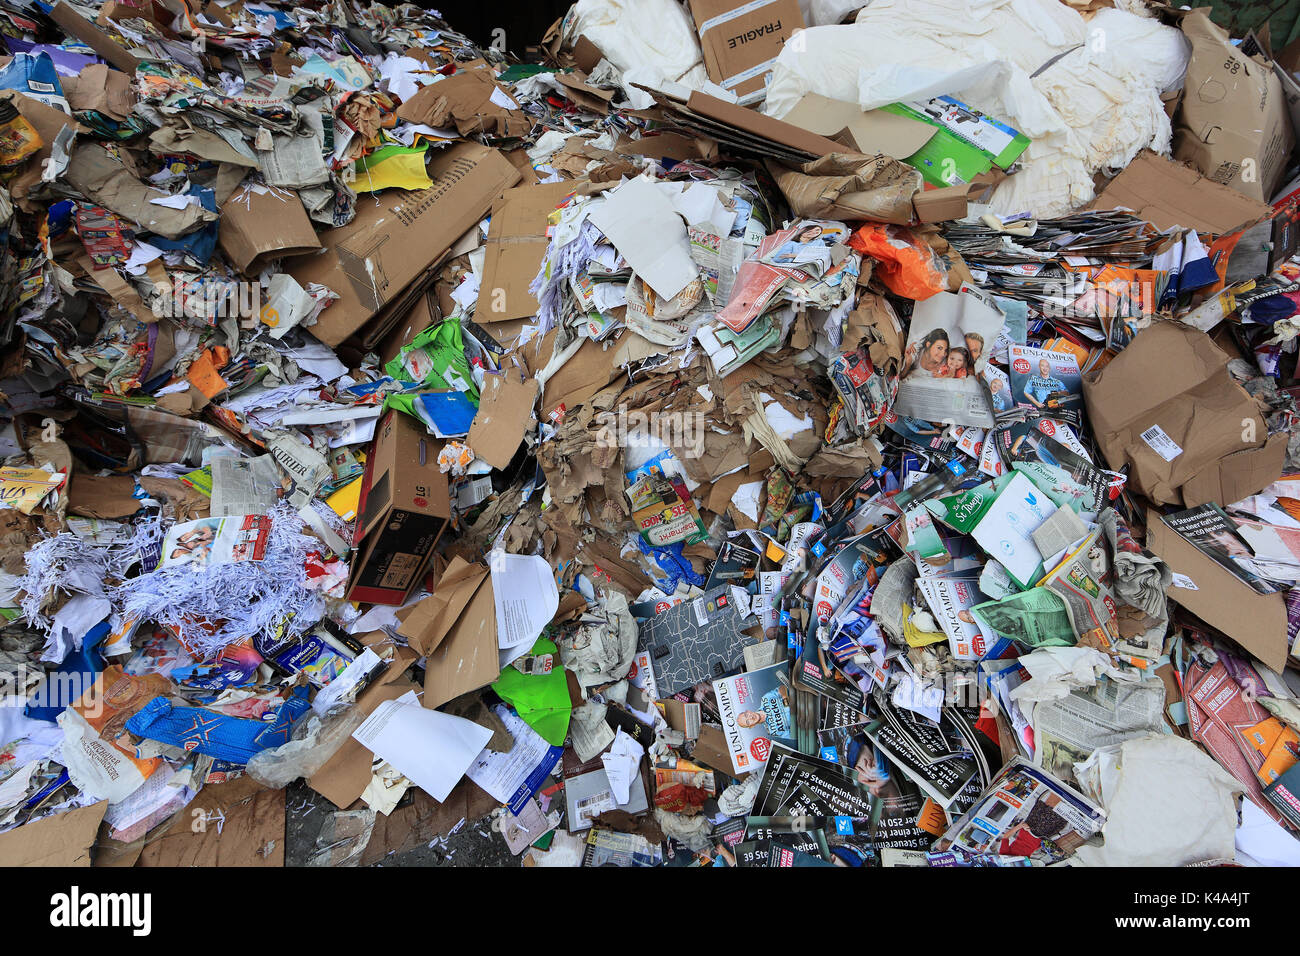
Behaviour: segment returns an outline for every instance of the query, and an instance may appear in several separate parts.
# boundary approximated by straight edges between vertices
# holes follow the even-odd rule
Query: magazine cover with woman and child
[[[980,378],[986,366],[988,353],[1005,321],[1001,311],[984,297],[964,289],[958,293],[940,293],[917,303],[912,316],[909,339],[905,350],[897,396],[892,410],[900,416],[918,421],[989,428],[995,424],[988,386]]]

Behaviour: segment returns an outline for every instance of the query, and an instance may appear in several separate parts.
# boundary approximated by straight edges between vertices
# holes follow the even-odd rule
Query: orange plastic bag
[[[877,261],[875,272],[893,294],[916,300],[922,300],[947,289],[947,269],[940,257],[907,227],[869,222],[852,235],[848,241],[849,247]]]

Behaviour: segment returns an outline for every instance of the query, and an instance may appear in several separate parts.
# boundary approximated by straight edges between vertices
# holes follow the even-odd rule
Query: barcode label
[[[1141,434],[1141,438],[1149,447],[1166,461],[1171,461],[1183,453],[1183,449],[1179,446],[1157,425],[1153,425]]]

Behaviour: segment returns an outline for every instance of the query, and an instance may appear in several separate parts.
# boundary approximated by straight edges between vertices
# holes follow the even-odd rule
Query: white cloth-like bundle
[[[1002,213],[1028,211],[1041,218],[1064,214],[1095,197],[1092,177],[1100,168],[1126,166],[1144,146],[1168,154],[1172,131],[1159,94],[1180,87],[1188,59],[1188,45],[1179,31],[1150,18],[1116,9],[1102,9],[1089,20],[1057,0],[876,0],[860,12],[854,24],[814,27],[802,32],[799,43],[787,43],[777,60],[764,111],[780,118],[807,92],[858,103],[865,109],[948,94],[1020,130],[1033,140],[1021,160],[1024,168],[997,188],[992,207]]]

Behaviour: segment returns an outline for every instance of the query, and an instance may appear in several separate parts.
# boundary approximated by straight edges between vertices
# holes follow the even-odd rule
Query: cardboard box
[[[253,186],[235,192],[222,208],[219,230],[219,243],[226,256],[237,269],[248,275],[258,275],[271,259],[301,255],[322,248],[316,232],[296,192],[267,186]]]
[[[412,418],[391,409],[379,422],[362,481],[354,542],[359,550],[353,562],[347,600],[385,604],[401,604],[420,577],[451,516],[448,481],[436,462],[443,443],[433,438]]]
[[[1232,232],[1271,214],[1272,210],[1268,204],[1206,178],[1195,169],[1162,157],[1149,150],[1143,150],[1121,173],[1104,188],[1088,208],[1103,210],[1127,208],[1162,231],[1177,226],[1218,235]]]
[[[485,252],[479,298],[474,315],[477,321],[487,323],[536,316],[539,306],[537,299],[528,290],[546,253],[549,240],[547,236],[548,216],[575,189],[572,180],[555,183],[519,186],[508,190],[494,203]]]
[[[297,258],[288,270],[299,283],[320,282],[340,295],[340,299],[325,310],[311,330],[314,336],[333,348],[356,332],[488,212],[493,201],[520,180],[520,173],[500,151],[474,143],[461,143],[446,149],[431,161],[428,171],[434,186],[418,191],[390,190],[357,205],[357,217],[348,225],[324,231],[319,237],[325,249],[317,255]]]
[[[1270,60],[1252,36],[1234,46],[1226,32],[1211,21],[1205,12],[1193,12],[1182,19],[1181,28],[1193,48],[1184,83],[1184,96],[1176,119],[1173,143],[1174,158],[1191,163],[1211,180],[1228,186],[1256,200],[1269,201],[1286,168],[1295,139],[1283,88]]]
[[[712,81],[736,94],[741,105],[751,105],[764,99],[774,61],[788,39],[805,25],[798,0],[690,0],[690,8],[700,39],[706,71]]]
[[[1270,436],[1256,403],[1227,371],[1229,357],[1204,333],[1177,322],[1160,322],[1138,333],[1124,350],[1106,366],[1083,376],[1084,399],[1098,446],[1111,469],[1128,469],[1130,487],[1158,503],[1190,507],[1210,502],[1229,504],[1257,493],[1281,475],[1287,440],[1285,432]]]
[[[1286,606],[1282,593],[1261,595],[1162,522],[1157,512],[1152,511],[1147,514],[1147,547],[1169,565],[1171,570],[1190,579],[1195,588],[1172,586],[1168,592],[1169,598],[1235,641],[1279,674],[1285,667],[1288,651]]]

